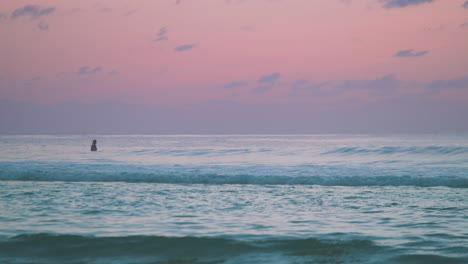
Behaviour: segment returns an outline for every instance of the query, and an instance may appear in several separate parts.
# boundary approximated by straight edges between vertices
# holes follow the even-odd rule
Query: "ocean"
[[[230,263],[468,263],[468,134],[418,135],[338,135],[0,135],[0,263]],[[92,139],[97,139],[98,152],[90,152]]]

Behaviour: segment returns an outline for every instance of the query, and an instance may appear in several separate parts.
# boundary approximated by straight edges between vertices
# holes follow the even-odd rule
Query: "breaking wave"
[[[462,188],[468,188],[468,178],[466,174],[466,169],[441,168],[437,171],[420,171],[412,170],[411,172],[400,170],[393,171],[376,169],[371,167],[357,167],[359,168],[332,166],[302,166],[294,169],[281,167],[244,167],[240,166],[228,167],[219,166],[215,168],[211,167],[133,167],[113,165],[71,164],[34,164],[12,163],[0,164],[0,180],[9,181],[53,181],[76,182],[132,182],[155,183],[184,184],[241,184],[264,185],[312,185],[335,186],[410,186],[431,187],[440,186]]]
[[[42,233],[38,234],[26,234],[0,240],[0,261],[7,263],[151,263],[161,264],[166,263],[196,264],[221,263],[428,263],[432,261],[439,263],[466,263],[466,247],[457,248],[458,253],[451,256],[444,254],[443,250],[422,254],[410,254],[405,250],[375,244],[370,238],[363,237],[343,238],[339,234],[321,238],[286,238],[268,237],[248,239],[237,239],[233,237],[181,237],[145,236],[101,237],[73,235],[60,235]]]
[[[272,260],[282,256],[286,258],[301,257],[320,259],[334,259],[351,255],[372,254],[380,250],[379,246],[374,245],[371,240],[340,240],[309,238],[303,239],[275,239],[269,238],[254,240],[239,240],[231,238],[142,236],[112,237],[101,237],[70,235],[36,234],[27,234],[13,237],[0,242],[1,252],[0,259],[14,261],[25,261],[32,260],[36,263],[46,263],[55,262],[69,263],[78,261],[104,263],[133,263],[222,263],[227,260],[236,259],[241,262],[243,258],[248,259],[255,255]]]

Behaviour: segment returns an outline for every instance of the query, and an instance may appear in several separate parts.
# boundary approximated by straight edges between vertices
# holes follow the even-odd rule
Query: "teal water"
[[[468,135],[292,135],[284,136],[262,135],[189,136],[181,135],[167,136],[145,135],[125,136],[105,135],[87,136],[83,135],[69,136],[42,135],[38,136],[0,136],[0,262],[5,263],[468,263]],[[98,141],[98,152],[89,152],[90,143],[95,137]]]

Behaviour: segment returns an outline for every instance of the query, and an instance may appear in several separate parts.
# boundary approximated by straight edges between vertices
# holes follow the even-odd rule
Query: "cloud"
[[[228,89],[236,88],[248,85],[248,83],[247,82],[239,81],[233,81],[221,87]]]
[[[113,71],[108,72],[108,76],[109,74],[111,76],[121,74],[117,71],[115,70],[111,70]]]
[[[162,27],[156,35],[158,37],[153,41],[157,42],[165,40],[168,40],[168,38],[166,34],[167,34],[167,30],[166,27]]]
[[[93,69],[92,69],[88,66],[84,66],[80,68],[79,68],[78,72],[75,72],[79,75],[89,75],[98,73],[102,71],[102,68],[100,67],[96,67]]]
[[[427,85],[427,88],[434,89],[468,89],[468,76],[465,77],[456,79],[444,80],[439,80],[432,82]]]
[[[23,83],[24,86],[33,86],[35,82],[37,82],[41,80],[42,80],[41,76],[37,76],[32,78],[31,79],[26,81],[26,82]]]
[[[392,75],[388,75],[374,80],[373,80],[367,83],[366,88],[370,90],[370,94],[372,95],[381,96],[386,96],[395,93],[397,88],[401,87],[401,82],[398,80]]]
[[[130,16],[136,12],[138,11],[136,9],[132,9],[132,10],[127,11],[129,12],[124,13],[124,16]]]
[[[197,45],[193,44],[186,44],[184,45],[178,46],[175,48],[173,49],[177,52],[187,51],[192,49]]]
[[[276,82],[281,76],[281,74],[277,72],[273,73],[269,75],[266,75],[262,76],[258,79],[257,83],[264,84],[264,83],[269,84]]]
[[[431,3],[435,0],[381,0],[379,1],[383,3],[383,7],[386,8],[402,8],[410,6],[415,5],[426,3]]]
[[[466,23],[460,24],[460,26],[461,28],[466,27],[468,26],[468,22],[464,22]]]
[[[425,26],[424,31],[435,32],[444,30],[445,26],[444,25],[440,25],[436,27],[426,27]]]
[[[14,19],[24,16],[29,16],[31,20],[32,19],[37,19],[43,16],[46,16],[53,13],[56,9],[52,7],[45,7],[43,8],[39,6],[33,5],[26,5],[26,6],[19,8],[15,9],[11,14],[11,18]]]
[[[264,86],[259,86],[251,90],[250,93],[255,94],[262,94],[272,89],[273,87],[274,86],[266,85],[262,85]]]
[[[251,90],[250,93],[255,94],[262,94],[272,89],[274,86],[276,82],[281,76],[281,74],[277,72],[276,72],[269,75],[264,75],[260,77],[257,81],[258,84],[260,84],[259,86]]]
[[[334,87],[343,91],[352,90],[368,90],[370,95],[383,96],[387,96],[395,93],[397,89],[403,86],[402,82],[397,79],[392,75],[388,75],[372,80],[348,80],[344,81],[340,84]]]
[[[0,13],[0,20],[5,19],[6,19],[6,15],[2,13]]]
[[[291,85],[290,90],[290,96],[328,96],[337,95],[342,93],[342,91],[338,89],[328,90],[322,90],[321,88],[331,84],[329,82],[315,83],[311,83],[307,80],[297,80]]]
[[[20,8],[15,9],[11,14],[11,19],[16,19],[22,17],[28,17],[32,20],[35,20],[41,18],[41,17],[49,15],[55,12],[55,8],[51,7],[42,7],[34,5],[27,5]],[[43,31],[47,31],[49,29],[49,25],[46,20],[41,20],[37,25],[39,29]],[[1,20],[1,16],[0,14],[0,18]]]
[[[369,95],[378,96],[387,96],[396,95],[399,90],[409,88],[418,88],[426,89],[422,92],[418,92],[418,95],[432,95],[440,93],[441,90],[446,89],[459,90],[466,89],[468,92],[468,76],[456,79],[443,80],[439,80],[428,83],[412,83],[404,82],[398,79],[393,75],[389,74],[379,78],[367,80],[346,80],[339,82],[334,82],[312,83],[306,80],[298,80],[293,83],[290,88],[290,96],[336,96],[348,91],[367,91]],[[322,90],[325,86],[329,89]]]
[[[296,81],[295,81],[291,87],[292,90],[293,88],[293,90],[302,88],[303,86],[309,83],[309,81],[307,80],[298,80]]]
[[[175,4],[177,5],[181,4],[182,0],[176,0]]]
[[[39,76],[35,76],[37,77],[34,77],[27,81],[22,84],[25,86],[33,86],[34,82],[37,82],[43,79]]]
[[[38,23],[38,27],[40,30],[47,31],[49,28],[49,26],[47,22],[43,20],[42,21]]]
[[[68,11],[67,12],[67,13],[74,14],[78,13],[82,13],[86,12],[86,10],[79,8],[73,8]]]
[[[101,8],[100,9],[99,7],[98,12],[107,13],[112,12],[113,10],[112,8],[104,7]]]
[[[462,6],[464,9],[468,9],[468,1],[465,1],[462,5]]]
[[[209,101],[180,108],[157,105],[130,104],[117,101],[98,101],[85,103],[80,101],[46,104],[0,100],[0,134],[35,134],[62,133],[75,134],[80,133],[127,134],[273,134],[337,133],[468,133],[468,123],[466,119],[468,108],[466,101],[436,101],[431,98],[418,96],[414,97],[395,98],[382,100],[376,103],[369,103],[358,101],[333,101],[317,100],[313,103],[307,102],[272,103],[241,103],[230,101]],[[13,119],[11,113],[15,113]]]
[[[429,53],[430,52],[426,50],[426,51],[413,52],[413,50],[411,49],[407,50],[403,50],[399,51],[393,55],[396,57],[420,57],[425,55]]]
[[[108,7],[108,6],[105,5],[100,3],[97,3],[93,6],[96,11],[102,13],[110,13],[114,10],[113,9]]]
[[[439,94],[442,90],[447,89],[459,89],[457,90],[463,89],[467,89],[468,91],[468,76],[460,78],[456,79],[442,80],[437,80],[427,84],[423,86],[426,90],[426,92],[422,94],[425,95],[434,95]]]

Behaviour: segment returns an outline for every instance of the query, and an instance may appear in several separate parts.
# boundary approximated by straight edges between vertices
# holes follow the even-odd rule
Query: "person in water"
[[[97,141],[95,140],[93,140],[91,148],[91,151],[97,151],[97,146],[96,145]]]

